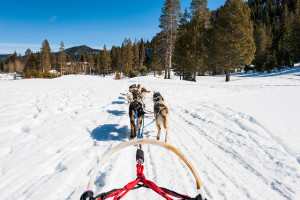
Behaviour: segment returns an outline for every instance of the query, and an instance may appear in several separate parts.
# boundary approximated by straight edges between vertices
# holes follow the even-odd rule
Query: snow
[[[168,143],[182,151],[195,166],[203,182],[208,199],[300,199],[300,139],[299,106],[300,92],[300,66],[268,74],[233,74],[230,82],[224,83],[224,76],[212,76],[198,77],[197,82],[180,81],[178,77],[172,76],[172,80],[165,80],[161,77],[146,76],[129,79],[116,80],[111,76],[102,77],[90,75],[71,75],[53,79],[37,79],[13,80],[7,75],[0,75],[0,191],[2,199],[28,199],[32,200],[43,199],[78,199],[86,189],[93,168],[105,153],[120,142],[127,141],[130,133],[128,106],[125,95],[129,85],[136,83],[140,83],[149,90],[161,92],[170,111],[171,117],[171,129],[168,136]],[[196,195],[196,185],[191,173],[182,161],[169,151],[155,146],[144,145],[145,159],[145,176],[159,185],[191,196]],[[101,169],[95,182],[97,194],[116,188],[120,188],[136,178],[135,155],[136,147],[128,147],[114,155]],[[128,193],[123,199],[162,199],[152,191],[145,189],[140,189]],[[157,133],[155,123],[145,129],[144,137],[154,139]],[[145,125],[153,120],[153,115],[149,113],[145,118]],[[147,105],[148,110],[154,109],[151,100]],[[152,92],[146,98],[151,99]],[[164,141],[164,129],[161,136]]]

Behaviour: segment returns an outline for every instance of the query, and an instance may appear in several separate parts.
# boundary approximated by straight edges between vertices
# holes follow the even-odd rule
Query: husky
[[[170,128],[169,124],[170,116],[168,108],[165,105],[164,99],[163,98],[159,92],[154,92],[153,96],[154,110],[154,116],[156,120],[156,125],[158,130],[157,139],[158,140],[160,139],[161,127],[161,123],[164,127],[166,132],[165,138],[165,142],[167,142],[167,140],[168,132]]]
[[[141,93],[142,86],[143,85],[139,84],[138,83],[137,90]]]
[[[146,97],[147,94],[151,92],[149,91],[148,91],[144,88],[142,88],[141,91],[141,97],[142,101],[145,101]]]
[[[130,103],[129,110],[129,114],[131,129],[131,133],[130,138],[134,138],[137,136],[137,132],[138,126],[140,131],[142,126],[143,121],[143,117],[145,113],[143,109],[143,107],[141,103],[135,100],[134,101]],[[137,122],[137,117],[138,119],[138,125]]]
[[[126,95],[127,97],[127,101],[129,105],[133,100],[133,96],[131,92],[129,90]]]
[[[129,88],[129,92],[133,92],[132,91],[137,89],[137,88],[136,84],[132,84],[134,85],[130,85]]]
[[[135,84],[132,85],[131,86],[130,84],[129,89],[126,96],[127,96],[127,102],[130,103],[135,99],[138,99],[133,97],[135,96],[136,98],[137,96],[136,97],[137,93],[134,93],[139,90],[140,84],[138,86]]]

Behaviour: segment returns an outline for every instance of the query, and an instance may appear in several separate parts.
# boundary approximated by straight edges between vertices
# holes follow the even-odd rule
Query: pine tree
[[[141,40],[141,45],[139,55],[139,68],[143,67],[145,60],[145,46],[143,40]]]
[[[124,41],[123,41],[121,46],[120,53],[120,69],[121,73],[125,74],[125,76],[127,71],[126,68],[126,46],[124,45]]]
[[[165,46],[165,61],[167,65],[167,69],[165,73],[165,79],[170,79],[170,70],[172,66],[172,58],[174,46],[175,41],[177,32],[178,32],[178,28],[181,15],[180,10],[180,1],[178,0],[165,0],[164,5],[162,9],[162,13],[159,20],[160,20],[160,24],[159,26],[162,30],[162,36],[163,42]]]
[[[156,74],[157,71],[159,75],[162,73],[162,63],[160,62],[160,58],[158,54],[157,53],[156,46],[154,45],[153,49],[153,53],[149,60],[149,68],[152,69],[153,73],[154,71],[154,77]]]
[[[17,66],[18,56],[16,51],[14,51],[11,61],[13,66],[12,69],[11,73],[12,72],[16,72],[17,70]]]
[[[199,71],[203,70],[204,66],[204,59],[206,56],[206,48],[204,44],[205,42],[206,33],[209,26],[210,12],[208,8],[207,7],[207,0],[193,0],[191,4],[191,9],[192,13],[191,20],[191,29],[192,33],[191,34],[192,38],[191,49],[191,54],[193,62],[193,75],[192,73],[193,80],[196,80],[196,72]]]
[[[113,46],[111,50],[111,64],[113,72],[118,72],[119,74],[122,70],[121,53],[121,49],[122,48],[118,47]]]
[[[134,74],[132,69],[133,61],[133,60],[132,43],[130,37],[129,39],[125,38],[123,43],[122,46],[123,47],[122,56],[123,64],[125,68],[125,73],[128,77],[130,74],[130,73]]]
[[[139,48],[138,43],[136,38],[133,46],[133,68],[136,72],[137,71],[140,65],[139,62]]]
[[[193,57],[191,53],[192,52],[191,47],[193,35],[192,37],[192,31],[188,28],[181,32],[181,33],[178,37],[175,44],[174,55],[174,60],[173,58],[174,67],[173,65],[174,72],[178,75],[180,75],[180,80],[182,75],[184,79],[194,74],[194,66]]]
[[[284,10],[282,16],[280,30],[280,52],[279,52],[281,56],[280,63],[283,66],[289,66],[292,64],[291,55],[291,41],[292,37],[291,36],[291,17],[288,10],[287,4],[284,4]]]
[[[4,61],[2,59],[0,62],[0,72],[4,72]]]
[[[51,52],[50,55],[50,59],[51,67],[52,69],[56,69],[57,62],[55,53],[53,52]]]
[[[101,52],[100,54],[96,54],[94,57],[94,59],[95,65],[94,63],[95,67],[95,73],[97,74],[101,74]]]
[[[187,23],[188,25],[189,20],[191,17],[190,13],[188,11],[186,7],[185,10],[181,18],[179,28],[180,30],[184,29],[185,26],[186,28]]]
[[[264,71],[265,69],[263,66],[265,65],[266,59],[267,40],[267,35],[265,29],[265,27],[257,26],[255,29],[255,33],[254,35],[256,47],[255,57],[255,61],[254,64],[255,64],[258,71]]]
[[[92,73],[94,70],[94,56],[92,54],[88,53],[87,54],[86,58],[87,56],[87,60],[89,68],[89,74],[93,74]]]
[[[60,74],[63,75],[63,70],[65,70],[66,66],[66,54],[64,44],[62,40],[60,45],[58,57],[58,62],[60,69]]]
[[[110,52],[107,50],[106,45],[104,45],[103,50],[101,53],[101,65],[103,69],[104,73],[108,74],[111,69],[111,61]]]
[[[25,77],[31,77],[29,76],[34,75],[33,72],[35,63],[34,62],[34,57],[32,51],[29,49],[27,49],[25,53],[24,63],[25,61],[24,73]]]
[[[250,18],[251,11],[246,3],[241,0],[227,0],[224,6],[220,8],[219,15],[219,24],[217,28],[216,35],[216,39],[218,43],[220,50],[218,53],[218,60],[222,67],[226,72],[226,81],[230,81],[230,73],[231,69],[235,69],[250,64],[254,58],[255,49],[255,45],[253,35],[253,24]]]
[[[295,13],[294,18],[292,23],[291,42],[292,40],[291,50],[293,66],[294,66],[295,61],[300,61],[300,0],[297,0],[295,7]]]
[[[47,40],[45,39],[42,44],[41,51],[41,63],[40,63],[41,65],[42,73],[48,74],[51,68],[50,57],[50,53],[51,51],[50,46]]]

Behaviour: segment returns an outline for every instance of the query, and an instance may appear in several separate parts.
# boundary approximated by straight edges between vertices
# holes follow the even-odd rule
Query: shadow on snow
[[[113,101],[112,104],[124,104],[126,102],[122,101]]]
[[[117,116],[121,116],[125,114],[127,112],[123,111],[113,110],[108,110],[107,112],[113,115]]]
[[[129,133],[128,126],[119,127],[119,125],[117,124],[105,124],[94,129],[91,133],[91,137],[96,140],[99,141],[116,140],[120,141],[125,139],[129,137]]]

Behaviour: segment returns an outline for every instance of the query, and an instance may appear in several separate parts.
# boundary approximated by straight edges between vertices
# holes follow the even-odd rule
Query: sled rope
[[[150,123],[145,126],[143,124],[142,133],[143,134],[144,129],[156,121],[156,119],[154,119],[154,120],[150,122]],[[144,121],[143,120],[143,122],[144,122]]]

